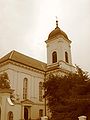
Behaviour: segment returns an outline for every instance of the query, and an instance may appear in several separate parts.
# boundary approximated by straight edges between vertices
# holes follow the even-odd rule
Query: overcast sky
[[[72,56],[73,64],[77,64],[78,65],[82,68],[90,73],[90,0],[0,0],[0,57],[4,56],[6,54],[12,50],[16,50],[24,54],[42,61],[46,62],[46,46],[44,41],[47,40],[49,34],[55,27],[56,16],[58,17],[59,25],[60,28],[67,34],[69,38],[72,42],[71,47],[72,45]]]

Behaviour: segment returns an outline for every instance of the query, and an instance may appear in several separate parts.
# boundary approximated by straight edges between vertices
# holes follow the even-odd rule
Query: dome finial
[[[56,15],[56,29],[58,26],[58,19]]]

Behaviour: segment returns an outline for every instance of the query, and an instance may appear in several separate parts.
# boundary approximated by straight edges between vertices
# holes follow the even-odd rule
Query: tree
[[[5,72],[6,73],[0,74],[0,88],[2,89],[6,89],[4,88],[10,89],[10,82],[8,76],[9,75]]]
[[[45,92],[45,96],[43,97],[46,97],[48,102],[48,106],[51,112],[52,116],[51,120],[77,120],[78,116],[83,115],[88,115],[88,113],[90,110],[90,82],[88,74],[81,69],[77,66],[76,67],[77,70],[76,73],[71,73],[66,76],[59,76],[50,74],[48,79],[44,84]]]

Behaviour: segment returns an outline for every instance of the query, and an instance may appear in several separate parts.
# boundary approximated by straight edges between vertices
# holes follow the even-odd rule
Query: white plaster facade
[[[39,83],[41,82],[43,83],[45,79],[46,76],[44,75],[47,75],[52,72],[52,73],[65,75],[66,74],[70,72],[74,72],[75,70],[74,66],[72,64],[71,48],[70,45],[71,41],[68,38],[65,33],[60,30],[58,34],[57,33],[58,26],[56,26],[55,30],[53,30],[54,35],[51,35],[52,32],[50,33],[47,42],[46,40],[47,48],[47,64],[36,60],[22,54],[15,51],[13,51],[2,58],[0,60],[0,74],[4,73],[5,72],[8,74],[10,82],[11,88],[13,90],[14,90],[13,94],[15,98],[14,99],[14,104],[13,106],[8,103],[7,98],[8,97],[10,97],[10,93],[6,91],[6,93],[2,93],[2,91],[1,90],[0,97],[1,100],[0,105],[0,120],[9,120],[8,117],[8,112],[11,111],[13,112],[13,120],[37,120],[40,118],[40,111],[41,109],[43,113],[43,117],[45,115],[49,116],[47,109],[46,111],[45,109],[45,103],[44,98],[41,102],[39,99]],[[23,82],[24,78],[27,78],[28,82],[27,87],[27,99],[23,99]],[[56,51],[57,53],[57,60],[54,64],[52,61],[52,55],[53,51]],[[25,107],[28,111],[28,118],[26,119],[25,117],[25,113],[24,109]],[[65,50],[68,54],[68,62],[65,61]],[[44,94],[44,90],[42,90],[42,95]],[[45,114],[45,110],[46,112]]]
[[[44,114],[44,99],[41,101],[39,101],[39,82],[44,82],[44,73],[40,71],[32,69],[31,71],[29,68],[27,68],[21,67],[19,64],[15,65],[13,61],[13,64],[10,63],[5,65],[1,67],[0,72],[1,73],[6,72],[8,75],[10,80],[11,88],[12,89],[14,90],[13,95],[14,93],[15,101],[15,105],[13,106],[9,105],[8,105],[8,101],[6,102],[7,104],[7,110],[6,110],[8,115],[8,111],[7,111],[9,106],[10,106],[10,112],[11,111],[13,111],[14,115],[13,119],[16,120],[16,116],[17,116],[17,120],[24,119],[24,107],[27,106],[29,111],[28,118],[28,119],[31,118],[33,120],[35,120],[39,118],[39,110],[42,109],[43,111],[43,116]],[[27,98],[26,102],[23,98],[23,82],[24,78],[27,78],[28,80],[28,85]],[[6,101],[7,95],[5,97],[1,97],[5,100],[1,100],[4,102]],[[1,120],[8,120],[6,119],[7,117],[2,118],[3,115],[1,115]],[[2,112],[2,108],[1,106],[1,110]],[[9,95],[8,96],[9,98]],[[17,112],[14,112],[15,111]]]

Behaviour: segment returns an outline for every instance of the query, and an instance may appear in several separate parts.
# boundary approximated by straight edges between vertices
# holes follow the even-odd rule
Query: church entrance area
[[[24,120],[30,120],[31,118],[30,112],[31,114],[30,110],[30,106],[24,106]]]

